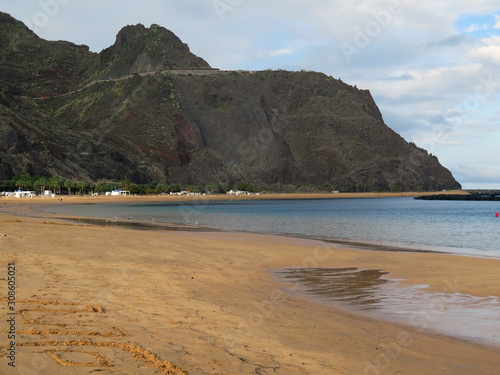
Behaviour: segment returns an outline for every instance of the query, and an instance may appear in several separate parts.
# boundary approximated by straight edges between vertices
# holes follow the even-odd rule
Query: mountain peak
[[[148,72],[172,69],[211,69],[210,65],[204,60],[194,55],[186,44],[181,41],[175,34],[165,28],[155,24],[148,28],[141,24],[127,26],[121,29],[117,35],[114,45],[106,49],[101,52],[101,63],[104,65],[107,76],[122,76],[127,74]]]
[[[138,24],[131,26],[131,25],[124,27],[118,32],[114,46],[117,48],[121,48],[129,44],[134,42],[140,35],[145,33],[147,29],[144,25]]]

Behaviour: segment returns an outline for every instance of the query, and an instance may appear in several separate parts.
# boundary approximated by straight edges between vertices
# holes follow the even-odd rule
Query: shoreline
[[[426,284],[435,292],[456,290],[478,296],[500,296],[500,277],[497,272],[500,261],[446,254],[385,252],[321,246],[317,241],[261,234],[222,232],[133,231],[122,228],[69,224],[49,215],[43,218],[16,215],[0,211],[0,243],[6,251],[4,261],[15,261],[19,269],[19,306],[33,318],[21,326],[19,357],[25,366],[36,352],[34,343],[42,344],[47,372],[65,374],[64,363],[74,362],[75,373],[88,373],[89,367],[82,363],[94,363],[94,370],[107,368],[95,358],[107,358],[116,370],[127,372],[139,365],[152,369],[153,373],[168,373],[147,360],[131,355],[126,343],[130,342],[156,356],[174,373],[206,374],[211,373],[313,374],[392,373],[396,372],[469,374],[472,367],[477,374],[495,374],[500,363],[499,348],[433,333],[425,329],[376,320],[303,300],[287,292],[290,286],[273,279],[268,271],[288,267],[355,267],[365,269],[381,269],[390,273],[391,278],[402,279],[409,285]],[[56,311],[69,310],[61,303],[73,303],[76,307],[99,306],[77,316]],[[1,199],[0,207],[26,214],[28,204],[4,205]],[[62,322],[70,328],[43,333],[46,328]],[[85,335],[88,318],[98,335]],[[46,311],[39,319],[30,310]]]
[[[138,195],[110,196],[100,195],[96,197],[88,196],[67,195],[57,196],[57,198],[45,197],[24,198],[4,197],[0,197],[0,203],[15,205],[26,204],[23,202],[30,202],[36,205],[49,202],[56,204],[97,204],[104,203],[165,202],[181,202],[204,201],[235,200],[251,200],[298,199],[337,199],[360,198],[386,198],[409,197],[439,195],[469,195],[468,191],[460,190],[451,190],[444,192],[405,192],[391,193],[385,192],[379,193],[375,192],[359,193],[336,193],[273,193],[257,195],[202,195],[198,196],[156,195]],[[62,197],[63,201],[56,200]]]
[[[382,193],[370,192],[368,193],[344,193],[332,194],[328,193],[312,194],[270,194],[258,196],[252,195],[235,196],[225,195],[189,196],[154,195],[136,196],[125,196],[73,197],[64,201],[64,205],[129,204],[148,203],[205,204],[205,202],[261,200],[354,199],[399,198],[411,198],[416,196],[417,192],[391,193]],[[481,250],[455,248],[451,247],[383,241],[373,241],[356,238],[331,237],[316,235],[289,233],[226,229],[175,222],[154,222],[154,228],[161,229],[163,225],[170,230],[180,230],[185,229],[189,231],[223,231],[273,235],[294,238],[300,238],[326,242],[338,246],[349,248],[368,250],[446,254],[470,257],[493,259],[499,259],[500,257]],[[146,229],[151,223],[147,221],[114,217],[88,217],[79,215],[69,220],[77,218],[90,221],[95,220],[108,220],[102,225],[120,226],[120,222],[125,226],[133,229],[134,225]],[[34,207],[39,205],[46,207],[62,205],[62,202],[55,202],[53,198],[39,198],[34,200],[30,199]],[[422,193],[426,196],[447,195],[470,195],[466,190],[443,192],[430,192]],[[51,211],[43,210],[36,210],[42,212],[42,215],[47,215]],[[56,214],[55,218],[64,218],[65,215]],[[47,199],[52,199],[48,203]]]
[[[244,230],[221,229],[221,228],[196,225],[165,222],[157,222],[152,223],[144,220],[128,220],[116,218],[109,218],[61,215],[52,217],[57,220],[62,220],[69,223],[82,224],[91,226],[110,227],[116,227],[125,229],[145,231],[149,230],[156,231],[214,232],[218,233],[249,234],[278,237],[324,243],[327,246],[338,247],[357,250],[404,253],[418,253],[441,254],[470,257],[485,259],[500,259],[500,257],[493,255],[456,252],[454,248],[426,249],[424,245],[417,245],[411,246],[408,244],[389,242],[381,242],[358,239],[353,239],[315,235],[273,232],[263,232]],[[44,217],[34,215],[31,217]]]
[[[64,220],[68,222],[78,222],[91,225],[121,227],[129,229],[177,231],[195,231],[258,234],[323,242],[332,246],[338,246],[344,248],[371,251],[430,253],[482,258],[489,259],[500,259],[500,257],[487,254],[461,252],[451,247],[427,247],[423,245],[413,245],[402,243],[382,241],[372,241],[355,238],[345,238],[291,233],[269,232],[262,232],[246,230],[237,230],[173,222],[153,222],[132,219],[78,215],[79,216],[55,213],[48,210],[53,206],[59,206],[63,202],[47,202],[44,197],[34,201],[30,199],[33,204],[22,205],[26,210],[36,214],[24,214],[33,217],[50,217],[54,219]],[[66,205],[79,205],[155,203],[186,203],[203,201],[244,200],[260,199],[252,196],[235,196],[234,199],[221,195],[201,197],[197,196],[167,196],[167,202],[165,196],[125,196],[103,197],[107,201],[101,201],[92,196],[93,202],[86,199],[90,197],[76,197],[69,202],[65,202]],[[314,195],[306,194],[294,199],[295,194],[285,194],[276,199],[294,200],[311,199],[330,199],[329,194]],[[368,199],[383,198],[379,196],[375,197],[375,193],[352,193],[357,195],[353,197],[338,197],[342,199],[355,199],[364,198]],[[390,194],[384,198],[401,198],[401,196]],[[414,196],[409,191],[404,197],[408,198]],[[271,200],[276,198],[261,197],[261,200]],[[36,209],[40,207],[46,209]]]

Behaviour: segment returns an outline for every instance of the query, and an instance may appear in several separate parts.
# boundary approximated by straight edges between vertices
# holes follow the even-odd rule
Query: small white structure
[[[230,191],[225,194],[230,195],[238,195],[236,196],[243,195],[251,195],[251,193],[246,191],[242,191],[238,190],[234,191],[231,189]]]
[[[113,191],[109,194],[113,196],[130,195],[130,191],[117,190],[113,190]],[[106,195],[108,195],[108,192],[106,192]]]
[[[28,198],[36,197],[36,192],[34,191],[26,191],[18,190],[12,193],[11,194],[11,195],[17,198],[29,197]]]
[[[199,196],[202,194],[198,192],[182,191],[180,192],[174,192],[176,193],[170,192],[170,195],[187,196]]]

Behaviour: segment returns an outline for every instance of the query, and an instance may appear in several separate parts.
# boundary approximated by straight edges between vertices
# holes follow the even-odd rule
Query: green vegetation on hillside
[[[317,186],[313,185],[304,186],[280,185],[271,187],[269,186],[255,186],[246,182],[239,182],[233,185],[222,184],[213,182],[200,184],[196,185],[176,183],[170,184],[164,184],[154,181],[144,184],[139,184],[133,183],[128,180],[122,181],[114,181],[102,180],[95,182],[76,180],[64,179],[53,177],[18,175],[9,180],[0,181],[0,192],[12,192],[17,190],[34,191],[38,194],[42,194],[45,190],[49,190],[53,193],[60,195],[87,195],[95,193],[103,194],[108,191],[117,190],[125,190],[136,195],[177,193],[183,191],[211,194],[224,194],[231,190],[235,190],[245,191],[253,193],[266,191],[270,192],[293,193],[312,193],[331,192],[336,190],[336,186],[329,184],[321,185]],[[394,192],[405,191],[401,186],[392,186],[388,191],[378,187],[363,185],[365,186],[358,186],[357,192],[380,192],[387,191]],[[419,186],[415,191],[424,191],[423,186]]]

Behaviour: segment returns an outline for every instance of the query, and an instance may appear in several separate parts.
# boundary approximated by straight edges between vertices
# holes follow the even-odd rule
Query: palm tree
[[[37,176],[35,179],[34,178],[33,185],[36,191],[41,193],[39,194],[42,195],[45,189],[45,187],[48,183],[48,181],[45,177],[41,176]]]
[[[71,188],[73,184],[73,182],[71,180],[67,179],[65,180],[64,181],[64,185],[67,189],[67,192],[68,196],[71,195]]]
[[[59,179],[55,177],[52,177],[48,179],[48,186],[52,193],[55,193],[56,188],[59,188],[59,195],[60,193],[60,184]]]
[[[16,176],[16,185],[17,185],[19,190],[25,190],[32,185],[32,178],[28,175],[19,175],[21,176]]]
[[[80,190],[80,195],[83,195],[83,190],[85,189],[86,191],[87,183],[84,181],[79,181],[76,185]]]
[[[61,195],[61,187],[64,186],[64,180],[59,178],[57,178],[57,184],[58,190],[58,194]]]

